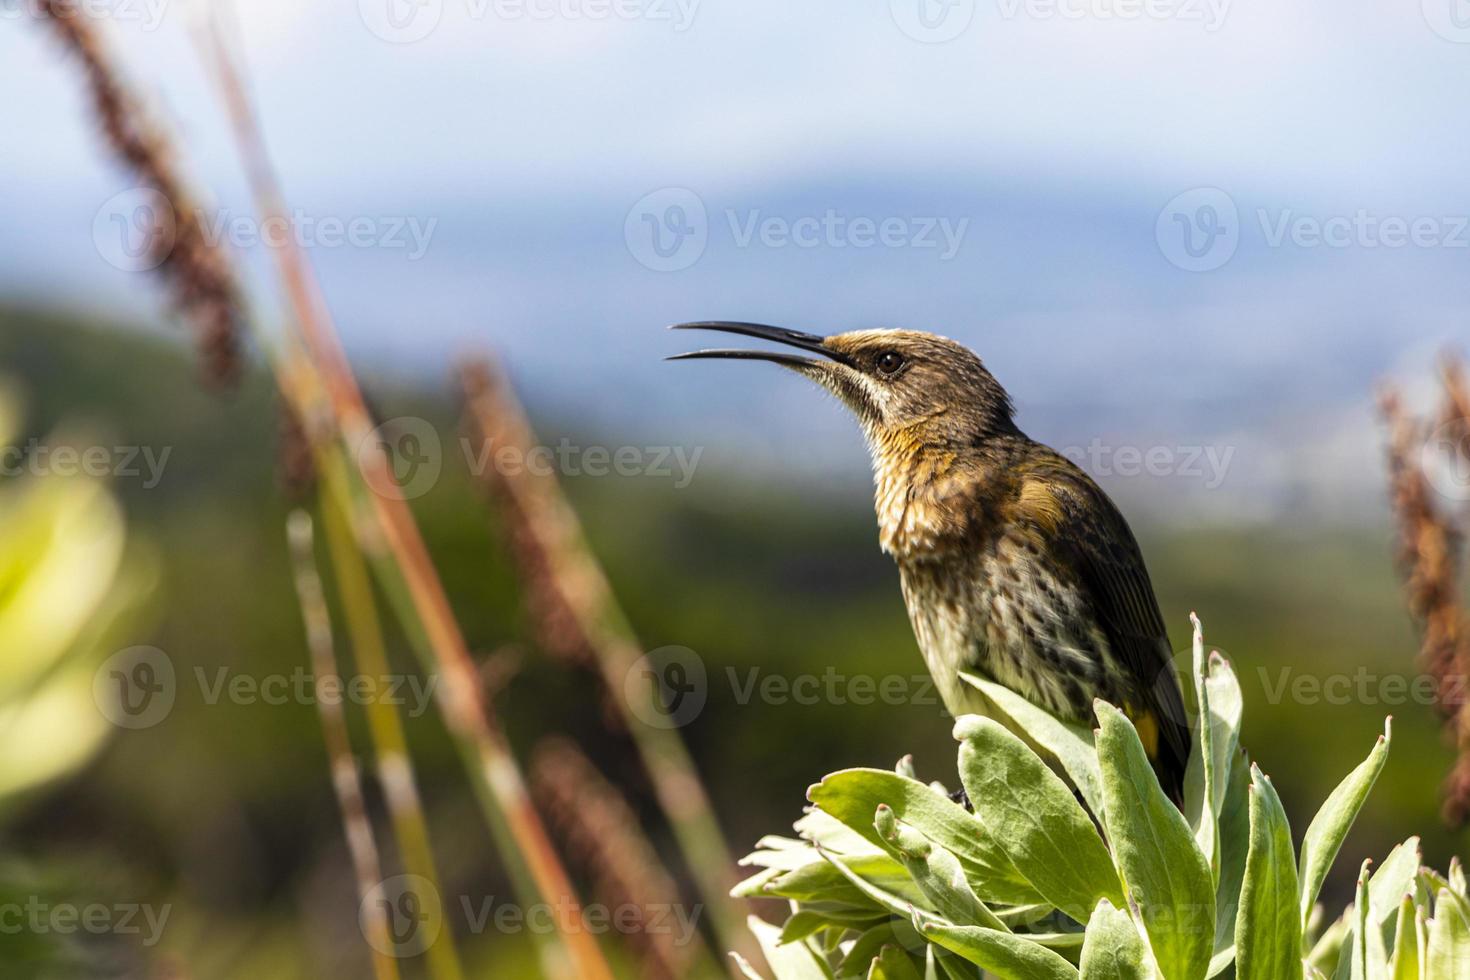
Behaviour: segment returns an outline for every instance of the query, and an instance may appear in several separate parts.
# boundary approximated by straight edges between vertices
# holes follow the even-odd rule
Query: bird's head
[[[822,356],[812,357],[781,351],[715,349],[695,351],[671,359],[721,358],[772,361],[807,376],[837,396],[856,416],[876,452],[898,443],[908,446],[954,449],[981,444],[993,435],[1015,431],[1010,397],[973,352],[952,340],[922,331],[869,329],[847,332],[824,337],[776,327],[744,323],[713,321],[679,324],[672,329],[700,329],[720,331],[768,340]]]

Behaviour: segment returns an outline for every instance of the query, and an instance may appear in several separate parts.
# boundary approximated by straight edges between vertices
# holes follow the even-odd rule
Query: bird
[[[1067,722],[1091,726],[1095,698],[1113,703],[1132,720],[1164,794],[1181,806],[1190,734],[1166,628],[1139,545],[1118,507],[1079,465],[1020,431],[1010,396],[974,352],[949,338],[911,329],[863,329],[824,336],[773,326],[730,321],[678,323],[670,329],[719,331],[770,341],[805,353],[751,349],[707,349],[676,355],[669,360],[737,359],[773,362],[813,380],[851,410],[864,434],[872,460],[879,544],[897,564],[904,600],[918,646],[946,710],[954,716],[989,713],[983,694],[960,677],[961,671],[981,674]]]

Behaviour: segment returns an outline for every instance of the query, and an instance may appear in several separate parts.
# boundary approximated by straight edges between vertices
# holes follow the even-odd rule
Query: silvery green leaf
[[[866,881],[909,901],[922,901],[922,895],[902,864],[887,854],[875,853],[853,856],[834,854],[823,849],[813,851],[818,861],[784,873],[764,885],[763,896],[785,898],[796,901],[814,901],[818,900],[841,901],[856,905],[869,904],[867,899],[850,884],[834,865],[836,861]]]
[[[1436,896],[1434,915],[1428,922],[1428,935],[1425,961],[1427,977],[1435,979],[1470,977],[1470,925],[1450,888],[1442,888]]]
[[[1368,794],[1387,760],[1391,742],[1391,718],[1385,721],[1385,729],[1367,758],[1335,788],[1308,827],[1301,846],[1300,874],[1302,891],[1299,905],[1301,921],[1304,927],[1322,885],[1348,831],[1351,827]]]
[[[824,855],[834,868],[874,904],[891,914],[901,917],[906,917],[912,914],[915,904],[899,895],[865,880],[850,869],[836,855],[827,855],[824,850]]]
[[[1080,960],[1080,980],[1151,980],[1152,972],[1147,963],[1147,951],[1143,940],[1128,914],[1104,899],[1099,902],[1088,922]]]
[[[1368,887],[1370,861],[1365,861],[1360,870],[1353,914],[1353,929],[1350,937],[1351,947],[1350,980],[1387,980],[1387,957],[1381,932],[1374,919]]]
[[[966,880],[962,866],[954,855],[898,820],[889,806],[882,805],[876,815],[875,826],[880,836],[898,853],[899,859],[932,908],[942,917],[955,924],[980,925],[1004,931],[1011,931],[974,893]]]
[[[896,944],[898,940],[894,932],[893,921],[890,920],[862,932],[846,949],[838,965],[837,976],[844,977],[866,976],[871,964],[885,945]]]
[[[747,980],[766,980],[743,956],[738,953],[732,952],[728,954],[743,977],[747,978]]]
[[[1306,958],[1307,965],[1330,975],[1344,956],[1344,948],[1351,930],[1351,917],[1353,909],[1349,908],[1326,929],[1313,945]]]
[[[1220,858],[1219,878],[1216,888],[1216,922],[1213,954],[1208,976],[1216,976],[1234,961],[1236,920],[1250,839],[1249,812],[1250,760],[1244,749],[1236,749],[1236,757],[1229,770],[1227,791],[1219,822]]]
[[[1121,882],[1094,824],[1065,783],[1022,740],[991,718],[972,715],[958,719],[954,734],[961,743],[959,758],[960,776],[976,815],[995,840],[1003,843],[1010,861],[1046,901],[1084,924],[1099,900],[1105,898],[1117,905],[1124,903]]]
[[[1239,980],[1284,980],[1303,976],[1301,926],[1298,904],[1299,891],[1291,833],[1283,807],[1271,781],[1253,765],[1249,806],[1250,842],[1235,931],[1236,951],[1236,974]]]
[[[780,929],[755,916],[747,919],[748,926],[757,939],[776,980],[832,980],[832,976],[826,965],[810,947],[801,942],[782,944]]]
[[[1421,955],[1418,924],[1415,905],[1411,897],[1406,894],[1399,903],[1390,971],[1391,980],[1421,980]]]
[[[1058,954],[1018,935],[980,927],[946,925],[916,912],[914,925],[924,938],[958,955],[1002,980],[1078,980],[1078,972],[1068,961]]]
[[[1103,815],[1103,799],[1092,733],[1084,727],[1064,722],[1011,690],[977,675],[961,673],[961,678],[981,691],[1008,718],[1023,737],[1056,760],[1083,798],[1089,808],[1101,819]]]
[[[921,975],[906,952],[897,946],[889,945],[883,947],[880,953],[872,963],[868,975],[868,980],[921,980]]]
[[[1132,723],[1115,707],[1098,700],[1093,704],[1101,726],[1097,741],[1107,817],[1108,836],[1131,903],[1139,908],[1158,969],[1165,980],[1197,980],[1207,974],[1214,943],[1215,902],[1213,874],[1181,812],[1164,795]]]
[[[965,809],[921,783],[883,770],[853,769],[836,772],[808,790],[808,798],[822,810],[874,845],[892,853],[872,824],[878,805],[888,804],[898,818],[957,856],[973,889],[984,901],[1005,904],[1030,904],[1042,898],[1019,871],[983,824]]]

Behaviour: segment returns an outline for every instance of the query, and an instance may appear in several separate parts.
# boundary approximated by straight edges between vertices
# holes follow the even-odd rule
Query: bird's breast
[[[963,670],[978,671],[1058,715],[1075,720],[1090,718],[1092,697],[1100,695],[1107,681],[1110,657],[1105,638],[1082,592],[1025,537],[1004,535],[989,544],[974,542],[970,552],[946,555],[942,560],[900,561],[904,598],[920,649],[948,709],[956,714],[977,710],[978,699],[957,674]]]

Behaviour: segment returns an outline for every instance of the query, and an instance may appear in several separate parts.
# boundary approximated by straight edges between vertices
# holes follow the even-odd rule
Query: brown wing
[[[1128,524],[1111,500],[1083,470],[1049,449],[1040,464],[1028,468],[1028,481],[1038,481],[1047,500],[1048,541],[1057,554],[1076,570],[1115,659],[1128,676],[1124,685],[1131,703],[1123,705],[1140,732],[1164,789],[1177,803],[1182,801],[1182,790],[1191,737],[1165,626],[1138,544]]]

